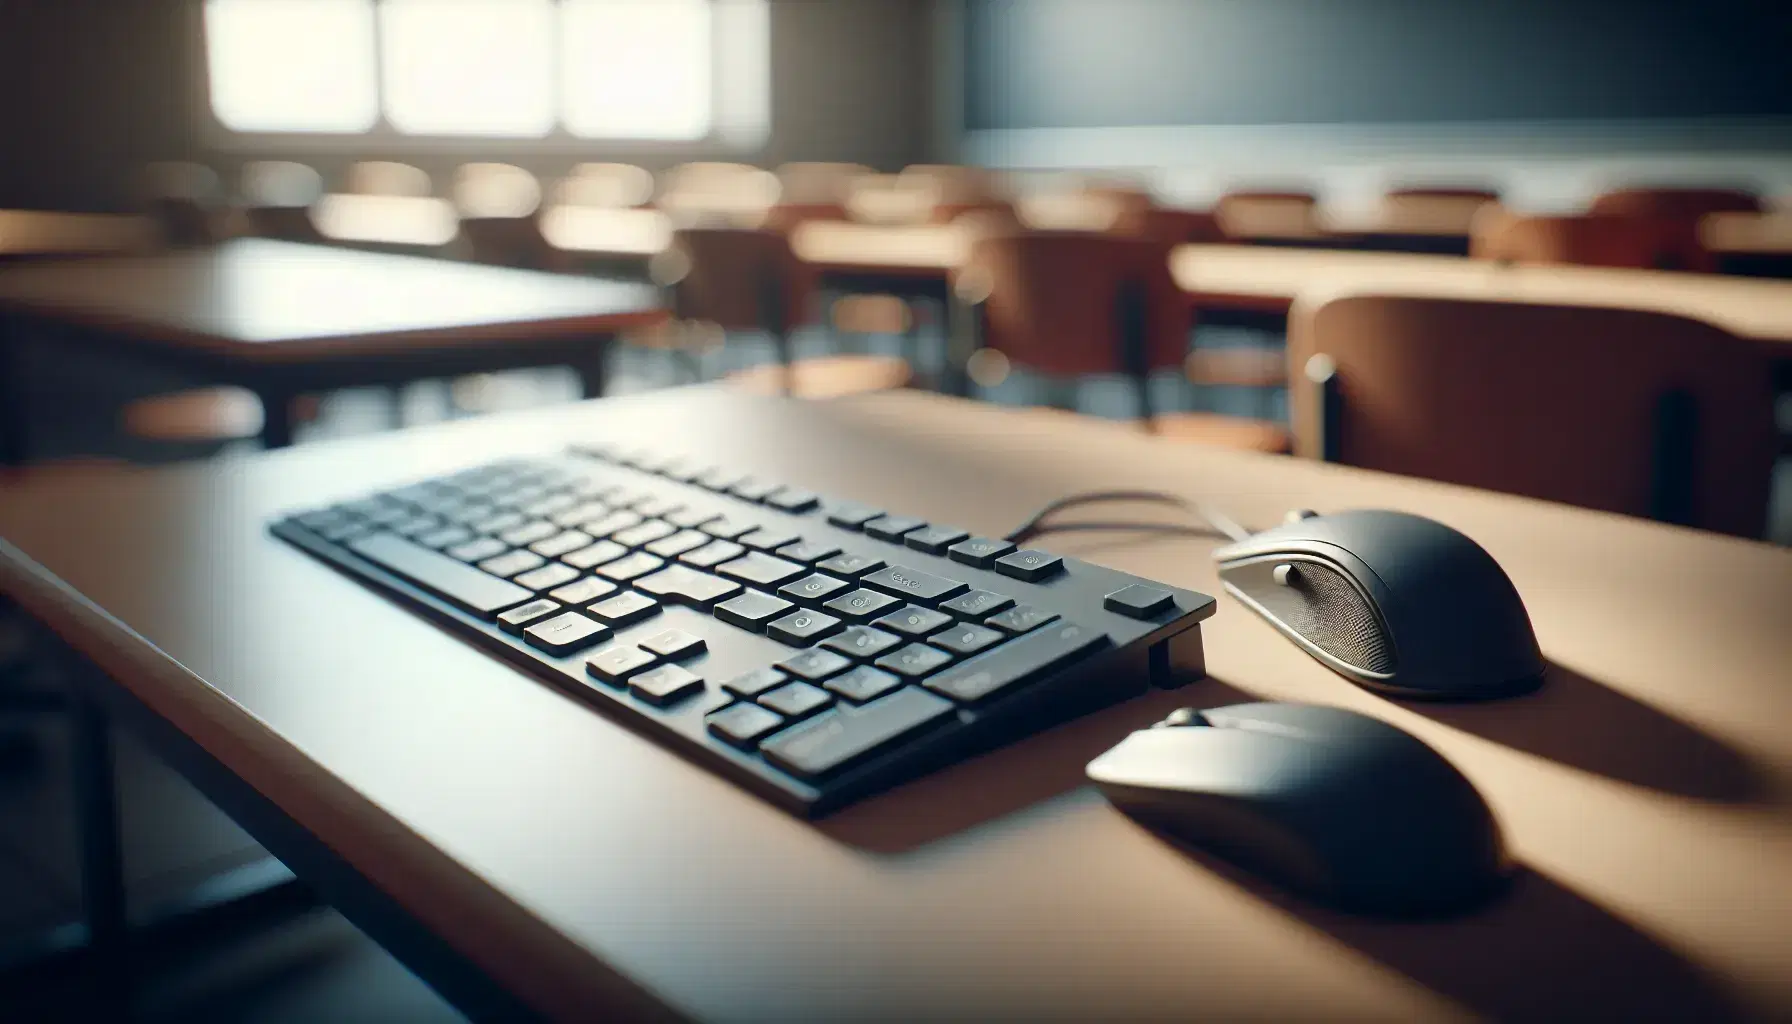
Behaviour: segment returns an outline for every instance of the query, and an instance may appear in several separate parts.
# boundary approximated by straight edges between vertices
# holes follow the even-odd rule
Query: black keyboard
[[[1203,674],[1199,621],[1214,613],[1214,598],[1079,561],[770,482],[695,459],[580,445],[566,454],[503,461],[280,519],[272,533],[439,621],[452,631],[602,708],[786,808],[812,816],[1156,686],[1177,686]]]

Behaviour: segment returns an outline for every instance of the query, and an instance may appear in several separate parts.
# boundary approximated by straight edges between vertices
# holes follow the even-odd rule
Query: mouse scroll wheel
[[[1168,728],[1194,726],[1206,726],[1210,724],[1198,710],[1191,708],[1180,708],[1172,712],[1161,721],[1155,724],[1152,728]]]
[[[1281,586],[1291,587],[1296,585],[1298,578],[1294,564],[1288,563],[1276,564],[1272,572],[1272,577],[1275,583]]]

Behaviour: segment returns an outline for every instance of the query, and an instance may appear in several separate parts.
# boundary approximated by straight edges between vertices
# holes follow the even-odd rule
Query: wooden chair
[[[362,161],[351,165],[344,178],[345,191],[356,194],[368,195],[412,197],[427,197],[433,195],[433,185],[428,174],[419,168],[408,164],[389,161]]]
[[[1765,208],[1759,195],[1750,191],[1727,188],[1659,187],[1629,187],[1609,191],[1595,198],[1587,211],[1594,215],[1680,218],[1695,221],[1706,214],[1730,212],[1758,213]]]
[[[555,202],[560,205],[606,208],[637,208],[649,206],[653,202],[655,184],[651,173],[636,165],[607,162],[594,162],[577,164],[556,187]]]
[[[145,167],[144,180],[148,212],[160,227],[164,244],[175,247],[185,247],[214,244],[226,237],[229,209],[219,175],[208,166],[188,162],[156,162]]]
[[[308,243],[321,243],[325,241],[311,217],[312,208],[325,192],[321,174],[307,165],[290,161],[254,161],[243,167],[242,178],[243,211],[247,230],[258,237]]]
[[[670,215],[686,222],[726,223],[738,226],[757,226],[764,223],[780,199],[781,185],[773,173],[746,164],[715,162],[692,162],[671,168],[661,176],[656,204]]]
[[[787,231],[812,220],[848,220],[850,216],[846,205],[857,177],[873,173],[872,169],[862,164],[823,162],[794,162],[781,165],[775,173],[781,187],[777,205],[768,214],[766,225]]]
[[[1678,217],[1594,214],[1559,216],[1522,216],[1489,209],[1476,219],[1471,238],[1470,255],[1476,258],[1517,263],[1566,264],[1664,270],[1711,271],[1716,262],[1700,240],[1695,220]]]
[[[460,215],[461,240],[470,259],[492,265],[542,269],[554,264],[553,252],[543,236],[536,215],[540,207],[541,189],[534,175],[520,167],[498,163],[469,163],[458,169],[453,188],[454,201]]]
[[[898,176],[898,188],[931,196],[930,223],[949,224],[966,213],[1013,210],[1012,197],[1005,194],[994,174],[984,168],[941,164],[918,164],[905,167]]]
[[[1228,191],[1215,204],[1213,212],[1221,231],[1228,241],[1250,244],[1289,245],[1311,245],[1321,242],[1325,235],[1318,218],[1316,197],[1309,191],[1275,191],[1242,189]]]
[[[797,397],[826,397],[906,384],[911,373],[905,360],[871,356],[841,356],[795,361],[790,350],[790,329],[806,318],[815,293],[813,275],[793,256],[786,234],[770,228],[701,226],[675,228],[662,284],[667,288],[675,320],[684,325],[703,324],[712,338],[733,330],[764,330],[772,337],[778,356],[775,366],[755,368],[729,377],[731,382],[750,391],[781,391]]]
[[[1473,486],[1757,538],[1763,534],[1776,442],[1768,361],[1757,345],[1698,321],[1657,313],[1617,309],[1365,295],[1298,304],[1290,320],[1290,367],[1306,376],[1291,395],[1297,453],[1360,467]]]
[[[1192,315],[1168,270],[1168,246],[1161,242],[1106,233],[1014,230],[988,233],[972,242],[970,257],[954,283],[960,301],[972,308],[979,335],[974,345],[1001,353],[1009,363],[1060,377],[1122,372],[1136,385],[1142,427],[1152,433],[1183,440],[1268,451],[1287,451],[1290,440],[1277,424],[1206,413],[1160,412],[1152,404],[1148,378],[1154,370],[1184,367]]]

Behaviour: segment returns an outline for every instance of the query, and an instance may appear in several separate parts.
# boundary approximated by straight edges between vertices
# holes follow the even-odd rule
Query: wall
[[[151,160],[182,159],[208,161],[231,181],[244,161],[277,154],[252,144],[225,144],[206,125],[201,100],[203,60],[190,0],[0,0],[0,125],[0,207],[100,210],[129,209],[134,203],[132,172]],[[625,158],[652,167],[695,158],[739,159],[767,165],[802,159],[846,160],[891,170],[924,157],[929,149],[928,30],[926,5],[905,0],[772,0],[772,131],[763,148],[743,153],[692,148],[632,151],[596,144],[573,151],[545,152],[472,144],[403,156],[444,180],[455,165],[469,159],[504,159],[551,177],[577,161]],[[338,150],[297,155],[333,176],[362,154]]]
[[[1098,6],[1069,0],[956,0],[962,141],[967,158],[1010,167],[1140,167],[1166,169],[1159,186],[1184,195],[1214,191],[1239,178],[1315,184],[1330,192],[1374,188],[1395,174],[1502,180],[1540,205],[1566,204],[1607,181],[1626,177],[1721,178],[1772,190],[1792,188],[1792,8],[1762,0],[1484,0],[1474,3],[1396,0],[1106,0]]]

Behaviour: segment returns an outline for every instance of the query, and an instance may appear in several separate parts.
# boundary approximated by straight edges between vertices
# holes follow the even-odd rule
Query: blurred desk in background
[[[1702,244],[1716,256],[1724,273],[1755,277],[1792,278],[1792,212],[1726,213],[1708,215],[1700,220],[1699,231]]]
[[[240,239],[209,248],[182,250],[149,256],[67,261],[0,272],[0,389],[0,464],[24,460],[29,411],[20,350],[36,333],[160,363],[215,381],[255,390],[264,407],[263,443],[272,448],[291,443],[290,400],[301,393],[542,365],[570,365],[580,373],[587,396],[601,394],[608,339],[622,329],[653,324],[665,318],[657,293],[645,286],[520,270],[256,239]]]
[[[446,200],[426,197],[348,194],[323,195],[313,209],[312,218],[321,235],[333,241],[393,247],[417,251],[438,249],[454,241],[459,233],[459,219],[453,204]]]
[[[158,230],[151,220],[140,216],[16,210],[0,210],[0,262],[47,257],[73,257],[146,251],[159,242]]]

